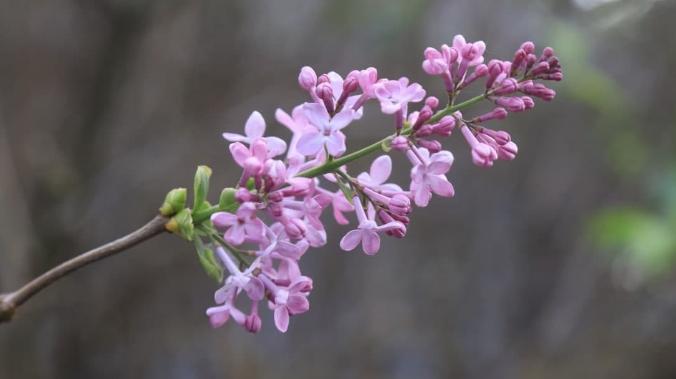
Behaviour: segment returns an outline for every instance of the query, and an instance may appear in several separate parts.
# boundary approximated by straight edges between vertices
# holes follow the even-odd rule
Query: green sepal
[[[219,210],[234,213],[238,209],[239,205],[236,199],[236,189],[229,187],[224,189],[221,193],[219,200]]]
[[[175,188],[168,192],[162,205],[159,209],[160,214],[164,216],[169,217],[174,215],[184,209],[186,204],[187,194],[187,188]]]
[[[388,139],[383,140],[381,144],[381,148],[384,152],[388,153],[392,150],[391,145],[391,138],[386,138]]]
[[[195,238],[194,243],[199,261],[208,276],[220,283],[223,281],[224,275],[223,268],[218,262],[213,250],[205,246],[204,245],[200,238]]]
[[[194,200],[193,209],[197,210],[203,208],[208,192],[209,188],[209,181],[212,171],[208,166],[202,165],[197,168],[195,175],[194,182]]]
[[[255,189],[255,182],[254,178],[249,178],[246,183],[246,188],[250,191]]]
[[[195,233],[191,211],[190,209],[186,208],[176,214],[166,225],[166,229],[175,234],[180,236],[188,241],[192,241]]]

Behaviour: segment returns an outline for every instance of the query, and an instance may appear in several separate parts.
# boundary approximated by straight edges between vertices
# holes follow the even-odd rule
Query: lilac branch
[[[6,322],[11,320],[19,307],[39,292],[63,277],[85,266],[97,261],[122,252],[136,245],[160,234],[165,231],[165,225],[169,219],[166,217],[158,215],[142,227],[118,239],[93,249],[64,262],[32,280],[19,289],[13,292],[0,295],[0,322]]]

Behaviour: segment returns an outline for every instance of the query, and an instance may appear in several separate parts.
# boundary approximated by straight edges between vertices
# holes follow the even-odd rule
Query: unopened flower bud
[[[499,120],[504,119],[507,117],[508,113],[506,109],[502,107],[496,107],[491,111],[485,114],[479,116],[474,119],[473,121],[477,123],[480,123],[491,120]]]
[[[439,100],[438,98],[433,96],[428,96],[425,101],[425,105],[426,105],[432,109],[434,109],[433,110],[437,108],[439,104]]]
[[[395,137],[391,142],[390,147],[395,150],[398,151],[405,151],[409,149],[408,140],[406,137],[400,135],[400,136]]]
[[[431,140],[421,139],[417,141],[419,145],[427,149],[432,153],[435,153],[441,151],[442,147],[441,143],[440,142],[436,140]]]
[[[316,86],[317,82],[317,76],[315,72],[312,68],[308,66],[304,66],[301,70],[299,75],[298,80],[300,87],[307,91],[309,91]]]
[[[172,216],[184,209],[186,204],[187,192],[186,188],[175,188],[168,192],[162,205],[159,209],[160,214],[167,217]]]
[[[249,315],[245,319],[244,323],[244,327],[248,332],[252,333],[256,333],[260,331],[262,327],[262,322],[260,317],[257,313],[253,313]]]

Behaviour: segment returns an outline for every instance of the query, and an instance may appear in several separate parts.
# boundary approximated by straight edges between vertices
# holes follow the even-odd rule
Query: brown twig
[[[13,292],[5,294],[0,294],[0,323],[10,321],[16,312],[16,309],[40,291],[59,279],[80,268],[109,256],[116,254],[134,246],[155,236],[165,231],[165,225],[169,218],[158,215],[142,227],[127,235],[99,247],[93,249],[62,263],[34,279],[19,289]]]

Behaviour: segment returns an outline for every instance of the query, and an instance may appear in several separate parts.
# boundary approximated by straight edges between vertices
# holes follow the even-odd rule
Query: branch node
[[[6,301],[6,295],[0,295],[0,323],[7,322],[11,321],[15,313],[16,307],[12,302]]]

